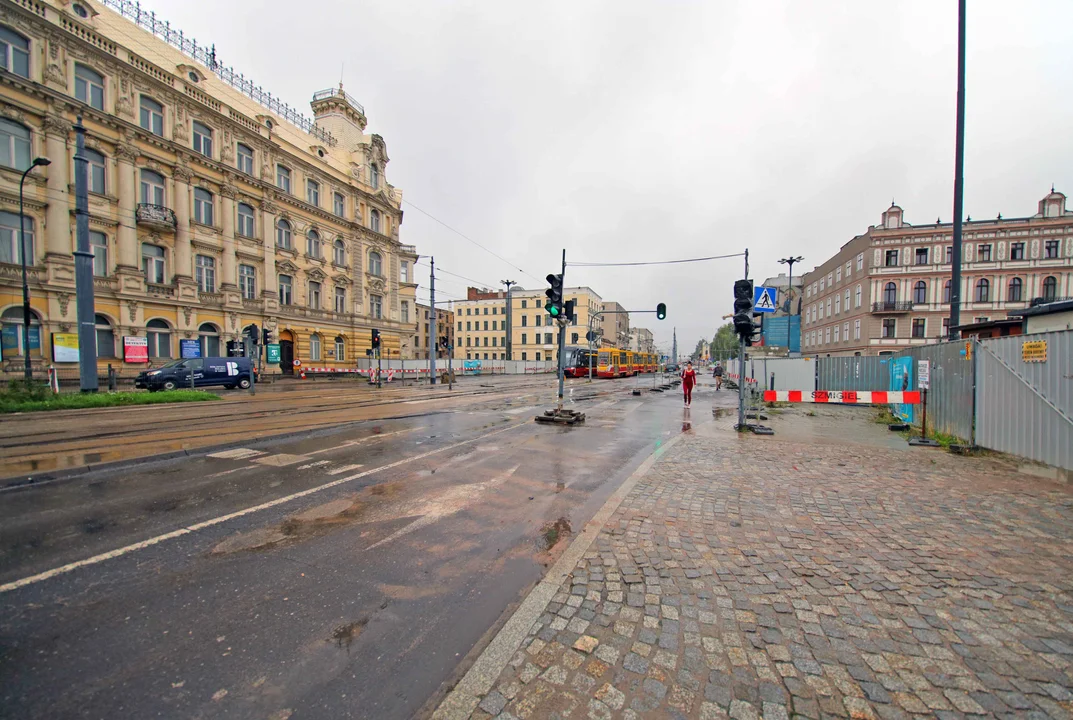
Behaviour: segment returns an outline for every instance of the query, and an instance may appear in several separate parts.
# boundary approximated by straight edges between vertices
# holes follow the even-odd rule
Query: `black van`
[[[249,389],[254,371],[250,359],[242,357],[209,357],[174,360],[158,368],[142,371],[135,379],[135,388],[145,388],[151,391],[190,388],[190,372],[194,373],[194,386],[198,388],[212,386]]]

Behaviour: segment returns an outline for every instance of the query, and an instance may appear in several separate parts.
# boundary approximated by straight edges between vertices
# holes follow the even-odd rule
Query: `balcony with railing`
[[[174,298],[176,293],[175,285],[166,285],[162,284],[146,283],[146,293],[151,296],[167,298]]]
[[[168,231],[174,231],[177,224],[175,213],[170,208],[163,206],[143,203],[139,203],[136,207],[136,220],[137,224]]]
[[[914,306],[913,302],[909,301],[884,301],[872,303],[872,313],[904,313],[911,312]]]

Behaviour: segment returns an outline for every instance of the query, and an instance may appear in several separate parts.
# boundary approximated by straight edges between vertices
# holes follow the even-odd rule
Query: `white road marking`
[[[332,469],[328,471],[328,474],[332,476],[340,474],[361,468],[364,465],[360,464],[351,464]]]
[[[277,454],[252,459],[252,462],[270,466],[282,467],[295,464],[309,458],[305,455],[299,455],[281,453]]]
[[[299,470],[303,470],[320,466],[332,464],[330,460],[321,460],[323,461],[318,461],[304,465],[299,466],[297,469]],[[334,474],[333,472],[328,474]]]
[[[635,411],[645,404],[643,401],[633,405],[623,413],[627,415]]]
[[[314,455],[333,451],[343,447],[348,447],[364,443],[369,441],[422,429],[427,426],[417,426],[415,427],[386,433],[376,434],[366,437],[341,443],[338,445],[304,453],[307,455]]]
[[[518,428],[529,423],[523,422],[492,431],[483,435],[396,461],[388,464],[301,491],[232,513],[207,520],[104,553],[0,585],[0,594],[46,580],[78,569],[96,564],[156,545],[168,540],[186,535],[248,515],[293,501],[367,476],[457,448]]]
[[[241,459],[250,458],[266,454],[266,452],[247,448],[237,448],[208,454],[206,457],[224,459]]]
[[[526,406],[505,411],[505,414],[511,415],[515,415],[530,411],[531,411],[537,406]]]
[[[243,470],[250,469],[250,466],[243,466],[241,467],[232,469],[213,474],[208,476],[209,478],[213,478],[222,476],[226,475]]]

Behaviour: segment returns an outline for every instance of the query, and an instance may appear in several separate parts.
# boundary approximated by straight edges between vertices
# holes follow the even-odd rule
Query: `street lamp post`
[[[787,315],[793,316],[792,305],[792,269],[794,264],[803,260],[803,256],[793,256],[781,259],[777,262],[781,264],[787,264],[789,267],[789,276],[787,296],[788,297],[787,308]]]
[[[24,374],[26,382],[32,380],[32,370],[30,354],[30,342],[31,312],[29,294],[27,268],[27,251],[25,241],[24,188],[25,179],[35,167],[51,165],[51,160],[43,157],[38,157],[33,159],[30,166],[21,175],[19,187],[19,215],[20,221],[19,244],[21,260],[24,330],[23,334],[24,348]]]

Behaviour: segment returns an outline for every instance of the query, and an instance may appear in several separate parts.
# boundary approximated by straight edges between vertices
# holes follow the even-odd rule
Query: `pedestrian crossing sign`
[[[777,288],[771,287],[758,286],[754,289],[753,310],[754,313],[774,313],[776,309]]]

